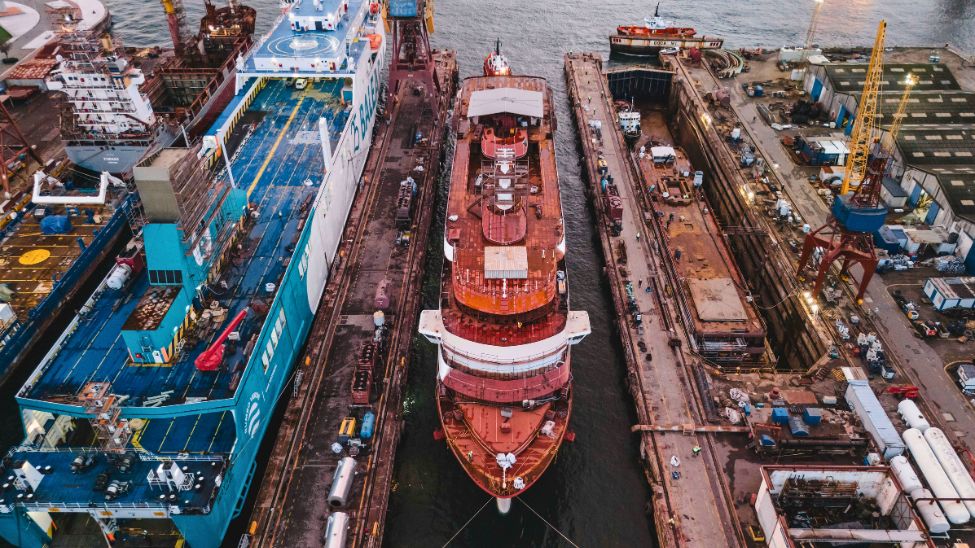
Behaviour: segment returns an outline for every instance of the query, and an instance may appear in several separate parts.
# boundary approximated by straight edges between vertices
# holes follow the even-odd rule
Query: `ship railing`
[[[125,453],[136,454],[142,462],[168,462],[172,461],[187,462],[225,462],[227,457],[220,455],[204,455],[184,453],[179,453],[168,455],[163,455],[152,453],[144,449],[128,448]],[[117,453],[113,451],[107,451],[99,447],[49,447],[26,445],[19,445],[8,450],[6,457],[12,457],[18,453],[73,454],[100,454]]]
[[[29,510],[48,512],[50,508],[73,509],[77,509],[86,511],[92,507],[99,508],[125,509],[130,508],[144,509],[153,508],[166,508],[172,505],[167,503],[130,502],[126,503],[112,502],[103,502],[52,502],[46,503],[42,502],[20,503],[16,503],[17,506]]]

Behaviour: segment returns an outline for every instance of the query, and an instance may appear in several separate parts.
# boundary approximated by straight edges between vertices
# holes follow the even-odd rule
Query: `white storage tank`
[[[933,427],[924,432],[924,436],[955,489],[962,498],[975,499],[975,482],[963,464],[943,431],[939,428]],[[964,502],[971,515],[975,517],[975,500],[969,500]]]
[[[336,508],[344,507],[347,504],[355,476],[356,462],[354,458],[350,457],[345,457],[340,460],[334,473],[331,487],[328,496],[328,503],[331,507]]]
[[[955,502],[947,499],[957,499],[959,495],[922,433],[916,429],[909,429],[903,432],[903,439],[920,472],[927,482],[931,490],[938,499],[948,520],[953,524],[960,525],[968,522],[971,516],[966,506],[960,502]]]
[[[349,518],[347,514],[342,512],[335,512],[330,515],[328,519],[324,539],[324,548],[344,548],[346,545],[347,535],[349,524]]]
[[[898,405],[898,412],[901,417],[908,425],[911,428],[917,429],[923,433],[930,427],[930,423],[925,418],[914,401],[909,399],[903,399]]]
[[[950,528],[950,524],[937,502],[933,500],[917,500],[920,499],[929,499],[934,497],[928,489],[920,489],[910,495],[915,499],[918,512],[928,529],[933,534],[943,534],[948,532]]]
[[[913,495],[914,492],[924,487],[915,471],[908,461],[906,457],[899,455],[890,460],[890,465],[901,485],[905,493]]]

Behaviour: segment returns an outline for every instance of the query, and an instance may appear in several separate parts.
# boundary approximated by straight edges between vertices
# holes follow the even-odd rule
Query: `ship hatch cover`
[[[484,266],[486,279],[526,279],[528,275],[528,265],[527,248],[523,246],[485,246],[484,251]]]
[[[470,96],[467,117],[483,116],[500,113],[507,113],[537,118],[541,118],[544,112],[543,105],[543,92],[511,88],[498,88],[474,91]]]
[[[747,317],[743,305],[733,281],[729,278],[692,280],[688,282],[691,294],[699,316],[702,321],[745,321]]]

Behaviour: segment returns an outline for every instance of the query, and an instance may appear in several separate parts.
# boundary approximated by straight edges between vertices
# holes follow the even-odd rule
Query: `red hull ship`
[[[470,478],[498,501],[499,511],[508,512],[511,499],[528,489],[552,462],[568,429],[572,396],[569,347],[591,333],[587,312],[569,312],[564,258],[566,247],[553,134],[556,124],[551,90],[543,78],[512,75],[497,49],[485,62],[486,76],[465,79],[460,92],[453,121],[457,136],[447,209],[440,309],[423,311],[418,331],[438,346],[437,402],[445,440]]]
[[[670,50],[674,51],[684,48],[713,49],[720,48],[723,44],[723,40],[719,38],[697,36],[695,28],[687,27],[675,27],[672,22],[665,20],[659,16],[659,2],[654,16],[645,18],[644,25],[622,25],[617,27],[616,34],[610,36],[611,53],[642,56],[657,54],[662,50]]]

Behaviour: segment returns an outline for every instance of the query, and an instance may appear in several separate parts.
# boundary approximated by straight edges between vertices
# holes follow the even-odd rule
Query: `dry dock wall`
[[[795,269],[779,244],[767,219],[759,215],[748,202],[743,189],[746,183],[738,165],[711,122],[711,117],[688,81],[678,73],[673,79],[668,100],[668,113],[672,132],[693,163],[705,172],[705,193],[718,219],[725,228],[725,238],[765,320],[768,340],[777,359],[773,366],[779,370],[807,370],[823,357],[828,348],[828,343],[807,319],[795,277]]]

